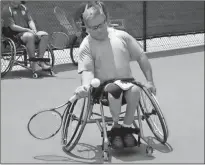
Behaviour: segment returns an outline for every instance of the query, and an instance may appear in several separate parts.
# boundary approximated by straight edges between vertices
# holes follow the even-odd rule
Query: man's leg
[[[119,98],[118,99],[114,98],[112,94],[108,93],[109,106],[113,121],[114,122],[113,127],[115,127],[119,128],[121,126],[117,123],[119,122],[119,117],[121,110],[122,94],[122,92]]]
[[[39,42],[38,49],[38,56],[41,58],[45,57],[44,56],[44,54],[47,48],[48,42],[48,33],[47,33],[43,31],[39,31],[38,33],[37,31],[37,34],[40,40]],[[43,62],[41,62],[39,63],[42,68],[45,69],[49,69],[50,67],[44,64],[46,63]]]
[[[140,89],[137,85],[133,86],[130,90],[126,91],[124,95],[125,95],[125,98],[127,103],[126,112],[124,120],[124,125],[126,126],[130,126],[131,128],[132,122],[133,124],[135,112],[139,102],[140,96]]]
[[[114,122],[113,126],[111,130],[111,134],[110,137],[111,137],[110,141],[114,149],[120,149],[124,147],[123,140],[120,134],[121,130],[121,125],[119,125],[119,116],[121,111],[122,97],[122,91],[118,86],[114,84],[111,84],[107,86],[107,90],[105,87],[105,89],[108,93],[109,106],[112,117]]]
[[[35,36],[34,34],[29,32],[25,32],[20,38],[26,46],[29,58],[35,57]],[[31,68],[35,71],[42,69],[38,66],[37,62],[31,62]]]
[[[135,85],[129,90],[125,92],[125,97],[127,104],[126,111],[124,119],[123,128],[125,130],[127,130],[132,127],[131,126],[134,120],[136,109],[138,105],[140,97],[140,89],[139,87]],[[132,134],[128,133],[124,136],[124,142],[125,142],[127,147],[131,147],[135,146],[136,142],[135,138]]]

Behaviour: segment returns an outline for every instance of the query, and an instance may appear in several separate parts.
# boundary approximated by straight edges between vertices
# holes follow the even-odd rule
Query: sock
[[[119,122],[113,122],[113,128],[120,128],[121,125],[119,124],[117,123]]]
[[[122,126],[127,128],[131,128],[132,127],[132,123],[131,125],[124,124],[124,122]]]

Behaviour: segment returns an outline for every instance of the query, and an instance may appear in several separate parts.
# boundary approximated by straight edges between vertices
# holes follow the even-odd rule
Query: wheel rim
[[[2,77],[8,72],[11,70],[14,62],[14,60],[16,53],[16,49],[15,45],[13,41],[7,38],[8,39],[6,39],[3,41],[1,46],[4,46],[2,47],[1,62],[1,75]],[[5,46],[6,44],[6,48]]]
[[[162,116],[161,115],[159,112],[159,106],[150,99],[150,98],[144,90],[142,90],[141,93],[140,103],[140,107],[146,120],[148,125],[152,132],[159,141],[163,143],[166,142],[167,138],[167,132],[165,131],[165,127]]]
[[[73,104],[71,110],[69,114],[66,122],[65,122],[67,126],[65,129],[64,134],[64,139],[65,137],[67,141],[66,148],[67,150],[71,150],[77,142],[78,136],[81,132],[82,131],[81,129],[83,125],[82,120],[84,116],[85,108],[86,102],[87,104],[87,99],[79,99],[78,101]]]
[[[44,54],[44,58],[49,58],[50,60],[50,62],[45,62],[45,64],[51,67],[53,67],[55,62],[55,58],[53,52],[53,50],[48,46],[47,50]]]

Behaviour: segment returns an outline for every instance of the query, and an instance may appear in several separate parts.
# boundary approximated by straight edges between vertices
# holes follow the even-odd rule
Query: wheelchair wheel
[[[158,102],[155,96],[144,87],[143,87],[141,92],[141,96],[139,104],[139,106],[143,114],[142,119],[143,120],[145,119],[149,127],[156,138],[156,139],[162,143],[166,143],[168,136],[168,129],[166,121],[163,115]]]
[[[53,51],[50,47],[49,45],[47,48],[47,50],[44,55],[44,58],[49,58],[50,60],[50,62],[45,62],[46,64],[47,65],[51,67],[52,69],[54,67],[55,61],[55,57]]]
[[[72,63],[76,66],[78,66],[78,55],[77,55],[79,48],[78,39],[79,41],[79,39],[76,35],[73,39],[73,41],[71,45],[70,51],[70,55]]]
[[[86,124],[88,116],[92,107],[90,106],[89,99],[87,98],[82,98],[84,99],[80,99],[75,102],[74,103],[71,108],[70,111],[68,110],[65,115],[63,123],[63,127],[62,138],[63,148],[64,152],[70,152],[77,144],[80,139]]]
[[[2,38],[1,51],[1,77],[3,77],[12,69],[16,55],[16,47],[14,42],[9,38],[4,38],[3,40]]]

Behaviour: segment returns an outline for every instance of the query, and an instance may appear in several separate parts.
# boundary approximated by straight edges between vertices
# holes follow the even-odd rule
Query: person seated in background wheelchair
[[[150,90],[156,95],[156,90],[153,79],[151,65],[147,57],[141,48],[139,44],[131,35],[124,31],[118,30],[108,27],[107,23],[108,19],[106,11],[104,11],[99,1],[91,5],[87,5],[83,14],[83,18],[89,35],[85,38],[80,46],[79,51],[78,72],[81,76],[82,85],[76,89],[75,93],[80,97],[85,97],[88,95],[89,85],[93,78],[98,78],[102,83],[114,79],[133,78],[131,71],[130,65],[130,61],[137,61],[147,80],[146,87]],[[112,84],[111,86],[106,89],[108,93],[108,98],[110,111],[113,119],[113,126],[110,132],[123,132],[123,130],[129,130],[134,120],[134,114],[140,98],[140,88],[133,84],[131,84],[127,90],[124,90],[117,85]],[[111,143],[112,147],[116,149],[125,147],[133,146],[133,143],[137,141],[134,136],[130,133],[125,133],[123,136],[115,134],[115,136],[111,138]],[[122,104],[122,100],[123,96],[125,100],[127,105],[124,120],[122,126],[118,123]]]
[[[3,8],[2,13],[2,17],[4,21],[4,26],[2,30],[3,35],[12,39],[15,43],[19,44],[23,44],[26,46],[29,58],[33,58],[35,57],[35,53],[36,45],[38,45],[38,57],[42,59],[47,48],[48,40],[48,33],[44,31],[37,31],[36,26],[27,8],[24,4],[24,1],[14,0],[12,0]],[[38,62],[40,63],[35,62],[31,62],[31,66],[32,70],[37,71],[42,69],[46,70],[50,68],[43,62]]]

